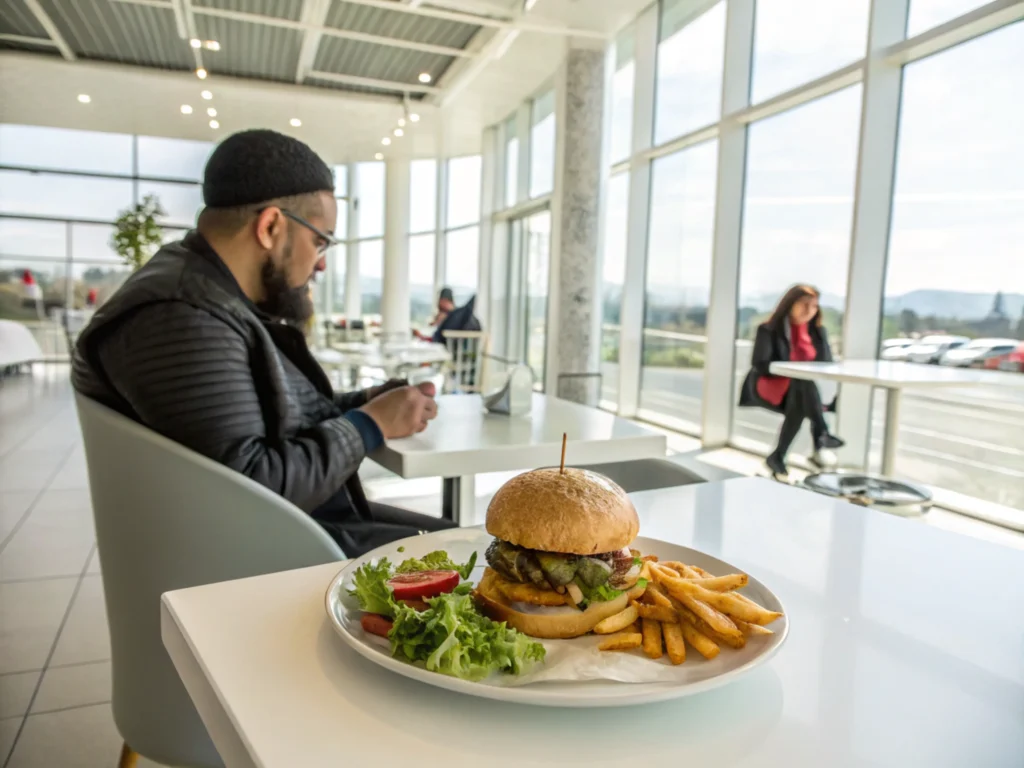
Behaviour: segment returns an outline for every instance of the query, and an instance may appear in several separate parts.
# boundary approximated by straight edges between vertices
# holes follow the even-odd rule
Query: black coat
[[[772,329],[766,322],[758,327],[751,358],[751,369],[748,373],[741,388],[739,406],[757,406],[781,413],[784,409],[761,398],[757,391],[757,380],[763,376],[771,376],[770,365],[774,362],[790,361],[791,345],[788,323],[783,323],[781,328]],[[808,330],[816,353],[816,362],[832,362],[833,358],[825,327],[810,325]]]

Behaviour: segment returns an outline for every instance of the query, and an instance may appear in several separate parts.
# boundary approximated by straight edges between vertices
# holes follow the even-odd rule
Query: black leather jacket
[[[300,331],[261,312],[244,295],[230,271],[200,234],[191,231],[183,241],[166,245],[99,309],[75,346],[72,375],[74,387],[80,393],[122,413],[189,448],[238,471],[311,513],[339,493],[349,506],[365,519],[369,511],[356,472],[367,451],[359,430],[344,413],[366,403],[365,392],[335,395],[325,374],[313,358]]]
[[[770,376],[770,366],[772,362],[790,361],[791,344],[788,320],[781,329],[771,328],[767,322],[759,326],[756,335],[751,357],[751,369],[748,373],[741,389],[739,402],[739,406],[756,406],[782,413],[782,408],[763,400],[757,392],[757,380],[762,376]],[[832,362],[833,358],[825,327],[811,325],[808,329],[816,354],[816,362]]]

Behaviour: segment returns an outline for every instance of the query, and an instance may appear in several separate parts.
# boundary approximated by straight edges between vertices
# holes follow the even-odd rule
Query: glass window
[[[863,57],[866,49],[870,0],[757,0],[751,102],[757,103],[838,69]]]
[[[448,163],[447,218],[447,228],[459,227],[479,221],[481,209],[481,185],[482,159],[480,155],[475,155],[450,159]]]
[[[7,218],[0,218],[0,255],[20,257],[47,257],[62,258],[66,256],[67,231],[65,223]]]
[[[60,217],[113,221],[120,212],[133,204],[133,183],[129,180],[95,178],[61,175],[50,173],[34,173],[15,171],[0,171],[0,212]]]
[[[410,233],[433,231],[436,227],[436,200],[437,196],[436,183],[437,165],[434,159],[413,161],[411,164]]]
[[[123,134],[8,124],[1,124],[0,129],[0,164],[4,165],[128,175],[132,175],[132,136]]]
[[[907,28],[907,36],[911,37],[921,33],[985,5],[990,0],[911,0]]]
[[[381,305],[383,268],[383,239],[378,239],[358,242],[359,256],[360,282],[363,314],[381,314]]]
[[[347,173],[348,167],[345,165],[334,165],[333,169],[335,184],[335,196],[342,197],[346,196],[348,187],[347,184]]]
[[[1024,240],[1024,142],[1024,113],[1020,101],[1021,75],[1024,70],[1024,21],[906,66],[904,75],[882,338],[923,334],[946,334],[971,337],[1024,339],[1024,261],[1020,247]],[[902,411],[897,474],[1024,510],[1024,418],[1011,417],[1010,390],[978,388],[971,398],[984,398],[994,410],[977,410],[959,419],[919,405]],[[971,449],[961,448],[960,441],[970,441]]]
[[[427,325],[434,314],[435,246],[435,233],[431,233],[412,236],[409,240],[409,270],[411,317],[413,323]]]
[[[363,162],[356,166],[357,179],[358,231],[358,238],[381,237],[384,231],[385,197],[385,167],[383,162]]]
[[[112,247],[111,242],[115,227],[109,225],[89,224],[72,224],[72,257],[74,261],[106,262],[110,261],[121,263],[121,258]]]
[[[630,174],[626,172],[611,177],[608,184],[608,194],[604,225],[604,238],[602,258],[602,316],[601,361],[602,383],[601,399],[605,406],[614,409],[618,407],[618,367],[621,332],[621,308],[625,274],[627,239],[627,223]]]
[[[649,228],[640,406],[650,419],[696,433],[700,433],[704,358],[706,345],[706,322],[710,293],[716,185],[717,141],[710,141],[655,160],[652,169],[651,208]]]
[[[460,306],[477,293],[479,261],[479,228],[475,226],[446,233],[446,242],[445,285],[453,289],[456,304]]]
[[[506,139],[505,154],[505,182],[504,203],[505,207],[512,207],[518,200],[519,141],[517,133],[517,122],[515,114],[505,122],[505,135]]]
[[[635,27],[631,25],[618,35],[615,45],[615,70],[612,80],[610,127],[610,161],[615,163],[627,158],[631,155],[635,61]]]
[[[346,289],[347,259],[347,244],[341,244],[330,249],[327,260],[329,267],[332,271],[332,312],[338,314],[344,314],[346,303],[345,293]]]
[[[160,219],[162,224],[173,224],[191,227],[195,225],[198,213],[202,206],[202,188],[198,185],[139,181],[138,193],[140,202],[146,195],[155,195],[166,215]]]
[[[693,3],[681,0],[665,4],[662,15],[657,60],[655,144],[659,144],[717,121],[720,117],[724,51],[726,4],[722,1],[695,18],[693,14]]]
[[[809,283],[820,289],[823,318],[836,356],[841,356],[841,331],[846,289],[858,141],[861,88],[859,84],[751,125],[749,135],[742,238],[736,361],[736,392],[749,367],[752,342],[758,325],[767,318],[785,291],[795,283]],[[760,409],[740,409],[733,421],[733,437],[755,441],[760,449],[773,445],[781,417]],[[794,452],[808,455],[812,447],[804,429],[794,445]],[[824,383],[820,388],[827,403],[835,391]]]
[[[555,158],[555,117],[554,113],[555,101],[554,91],[550,91],[533,101],[532,108],[532,125],[530,139],[530,178],[529,189],[530,199],[553,191]]]
[[[200,141],[138,136],[138,149],[139,175],[162,178],[168,178],[198,181],[202,179],[206,162],[214,147],[213,143]]]
[[[45,313],[49,308],[65,306],[66,301],[65,286],[66,262],[46,259],[0,256],[0,319],[20,321],[36,321],[42,319],[40,312]],[[35,282],[41,288],[42,302],[37,302],[25,293],[23,275],[26,270],[30,271]],[[55,354],[54,339],[36,331],[36,337],[45,353]]]
[[[535,387],[543,391],[545,375],[550,262],[551,214],[545,210],[525,219],[526,309],[525,314],[526,336],[526,361],[533,371]]]

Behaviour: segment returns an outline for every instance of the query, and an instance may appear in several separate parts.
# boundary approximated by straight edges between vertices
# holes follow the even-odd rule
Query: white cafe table
[[[746,478],[634,494],[644,535],[692,546],[749,571],[779,595],[791,622],[788,640],[770,662],[734,683],[714,691],[664,703],[623,708],[574,710],[531,707],[460,695],[390,673],[345,646],[327,621],[323,595],[340,563],[171,592],[162,597],[163,642],[228,768],[336,768],[340,766],[487,766],[493,768],[536,766],[727,766],[813,768],[853,766],[1014,767],[1024,766],[1024,662],[1024,553],[759,478]]]
[[[938,388],[988,385],[993,386],[1024,387],[1024,376],[992,371],[943,367],[896,361],[864,360],[846,360],[829,363],[809,362],[773,362],[770,367],[771,374],[790,378],[814,380],[818,379],[838,382],[868,385],[886,390],[886,407],[885,428],[882,446],[882,474],[889,477],[893,474],[898,441],[899,414],[902,391],[907,388]]]
[[[562,433],[567,435],[567,465],[594,464],[664,457],[668,451],[665,435],[604,411],[535,392],[530,416],[517,417],[487,413],[480,395],[442,395],[437,398],[438,414],[423,433],[407,438],[389,441],[371,455],[372,460],[405,479],[433,477],[444,477],[442,500],[443,517],[459,522],[461,507],[473,504],[473,476],[481,473],[525,470],[560,464]]]

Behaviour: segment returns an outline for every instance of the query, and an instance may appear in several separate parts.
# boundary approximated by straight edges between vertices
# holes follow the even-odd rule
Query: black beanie
[[[332,171],[308,145],[296,139],[271,130],[259,129],[236,133],[223,140],[213,151],[204,169],[203,194],[205,205],[212,208],[224,208],[248,205],[288,196],[334,190]]]

